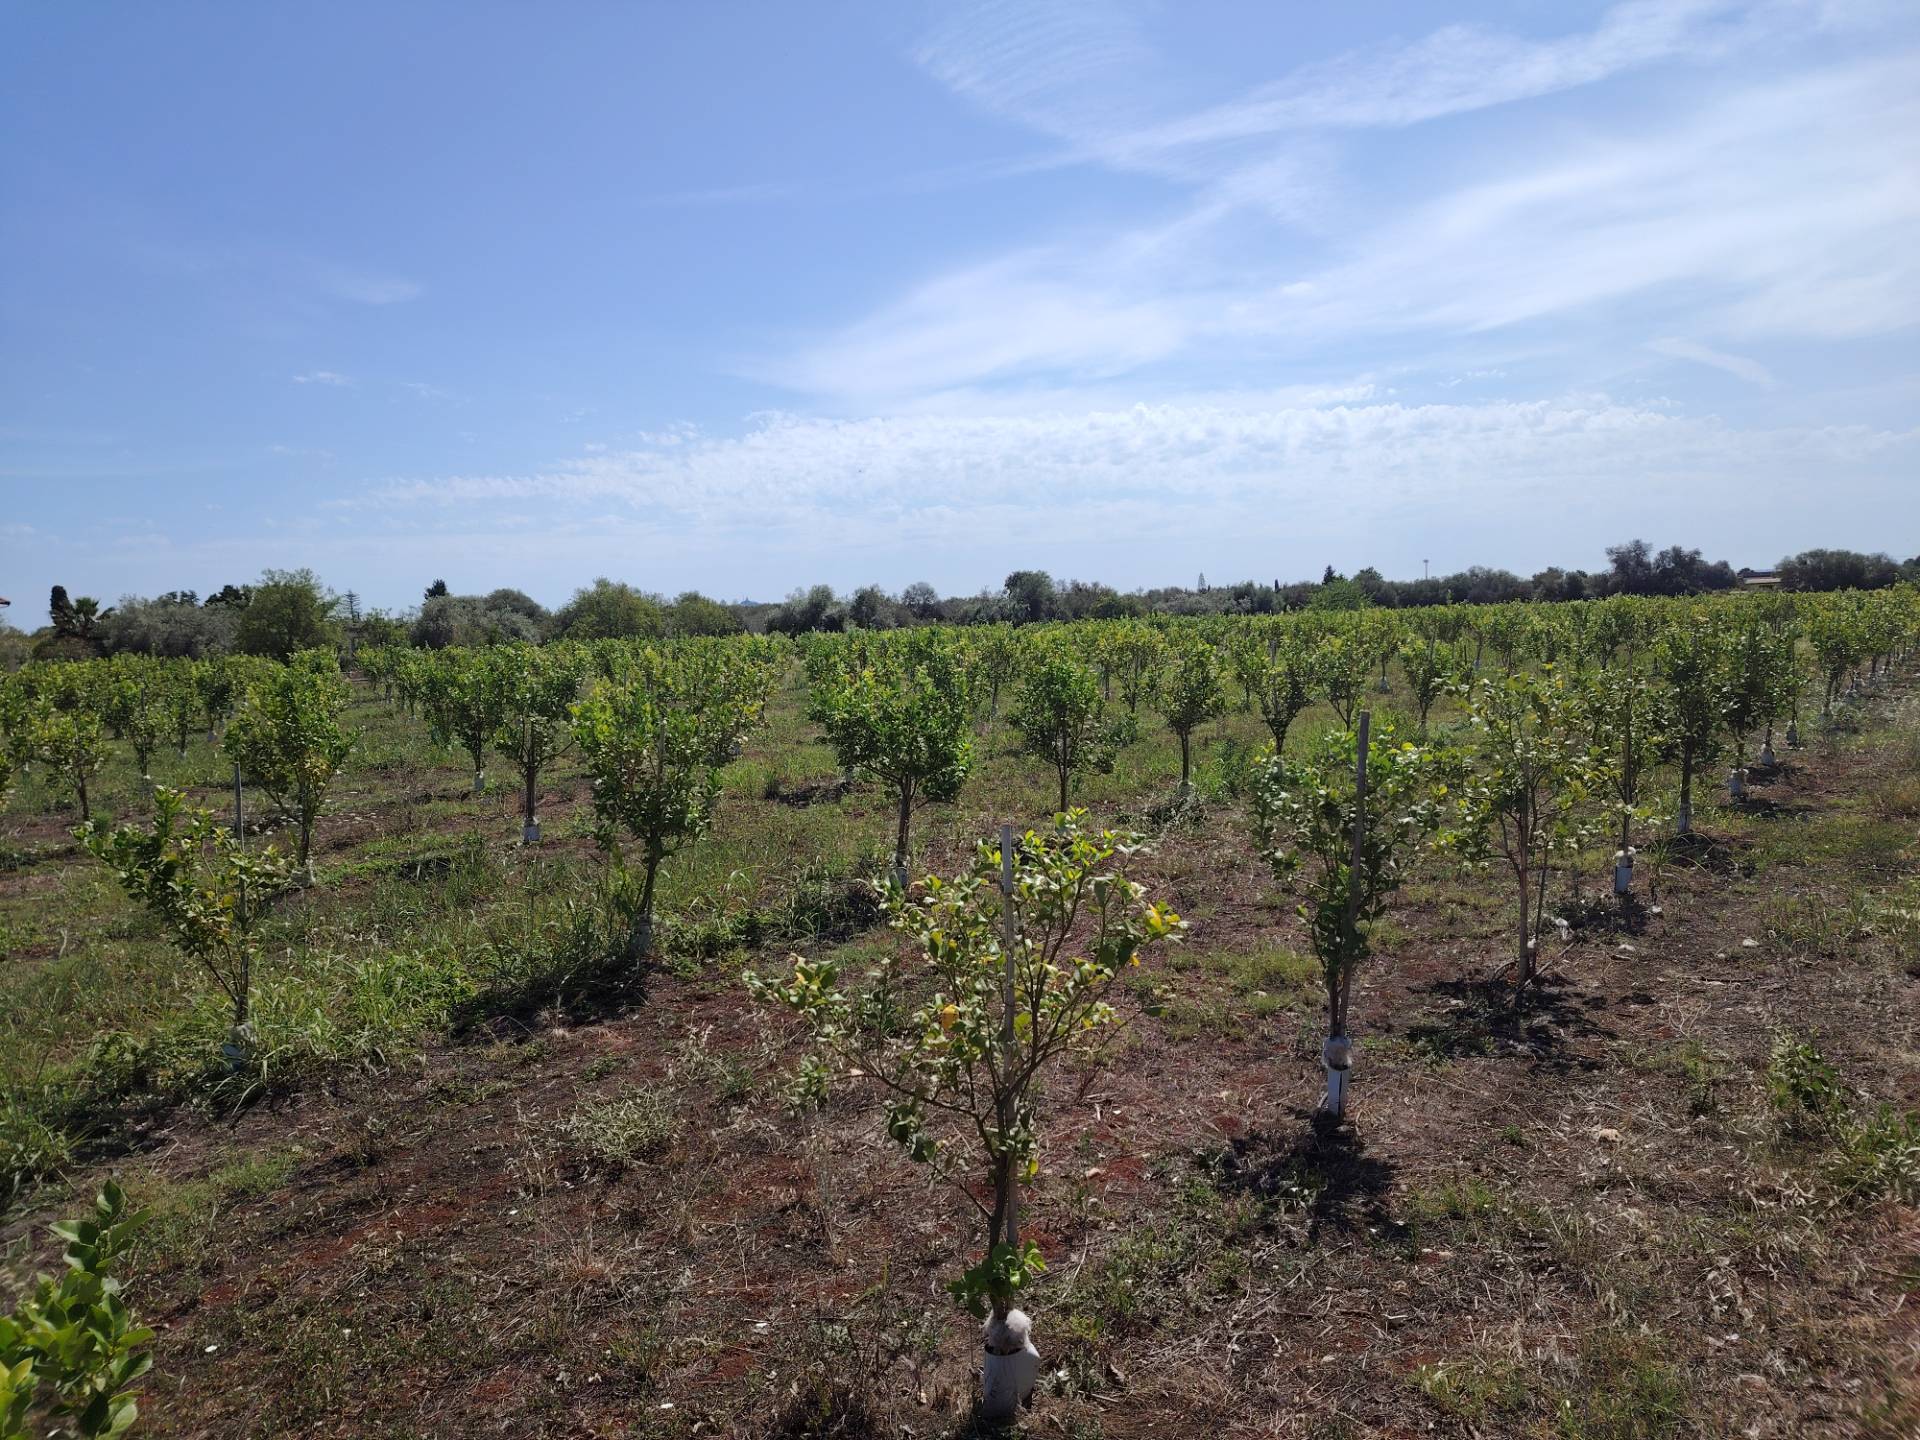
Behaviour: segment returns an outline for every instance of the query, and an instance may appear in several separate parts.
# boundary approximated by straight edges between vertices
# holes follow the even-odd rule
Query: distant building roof
[[[1750,587],[1777,587],[1781,582],[1780,575],[1773,573],[1755,572],[1742,577],[1744,585]]]

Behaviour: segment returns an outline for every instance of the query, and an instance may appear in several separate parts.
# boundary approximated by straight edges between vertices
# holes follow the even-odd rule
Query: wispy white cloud
[[[1471,25],[1448,25],[1410,44],[1374,47],[1305,66],[1251,94],[1127,137],[1128,148],[1153,152],[1301,130],[1397,128],[1594,84],[1626,71],[1673,60],[1709,58],[1757,33],[1772,32],[1785,17],[1779,12],[1812,8],[1757,4],[1749,0],[1631,0],[1607,10],[1593,29],[1546,39],[1524,37]]]
[[[1885,333],[1920,322],[1920,255],[1909,242],[1920,213],[1920,54],[1900,54],[1712,92],[1681,113],[1619,134],[1590,133],[1527,159],[1475,157],[1485,174],[1427,199],[1404,200],[1311,250],[1281,242],[1262,260],[1261,239],[1276,240],[1270,218],[1228,187],[1258,193],[1265,170],[1250,168],[1198,187],[1186,211],[1112,236],[1073,235],[935,275],[898,300],[834,333],[745,369],[802,392],[876,401],[970,385],[1119,375],[1204,350],[1212,360],[1253,353],[1302,357],[1355,337],[1464,335],[1645,299],[1667,313],[1666,326],[1736,337],[1842,338]]]
[[[349,377],[331,370],[316,370],[296,374],[291,377],[293,382],[302,385],[318,385],[337,388],[351,388],[355,382]]]
[[[1716,368],[1754,385],[1771,388],[1776,382],[1773,375],[1765,366],[1754,360],[1722,351],[1680,337],[1667,337],[1649,341],[1646,348],[1656,353]]]
[[[645,197],[645,203],[666,208],[719,206],[789,199],[800,193],[800,186],[789,181],[763,181],[659,193]]]
[[[410,381],[396,382],[396,388],[419,400],[444,404],[464,405],[466,401],[464,397],[454,391],[442,386],[426,382]]]
[[[959,11],[934,30],[916,51],[916,59],[938,81],[983,109],[1067,144],[1072,158],[1156,172],[1212,176],[1244,165],[1248,142],[1309,132],[1398,128],[1596,84],[1619,74],[1663,63],[1709,61],[1748,45],[1844,26],[1881,6],[1837,0],[1626,0],[1607,9],[1592,28],[1538,39],[1466,23],[1445,26],[1415,40],[1377,45],[1308,64],[1222,103],[1184,104],[1190,86],[1170,74],[1134,9],[1116,0],[1070,0],[1045,7],[1022,0],[998,0]]]
[[[736,564],[751,576],[754,558],[834,535],[836,544],[899,553],[975,535],[991,551],[994,536],[1064,536],[1153,537],[1146,551],[1267,570],[1310,538],[1367,536],[1388,551],[1428,524],[1499,533],[1521,554],[1564,554],[1567,525],[1618,526],[1611,497],[1621,474],[1642,480],[1633,525],[1687,535],[1724,514],[1736,496],[1787,492],[1800,478],[1819,473],[1828,485],[1832,517],[1887,504],[1920,454],[1920,433],[1856,427],[1751,429],[1598,396],[1462,405],[1410,405],[1389,400],[1312,404],[1292,396],[1240,395],[1120,408],[828,419],[784,414],[764,416],[738,437],[682,431],[622,452],[590,453],[533,473],[394,481],[346,503],[359,518],[441,513],[464,530],[492,511],[538,501],[556,526],[612,515],[623,529],[737,547]],[[1764,558],[1782,541],[1769,535],[1753,543]]]
[[[391,274],[362,270],[332,262],[324,262],[313,265],[315,280],[323,290],[336,298],[370,306],[381,306],[407,302],[419,298],[424,288],[415,281]]]

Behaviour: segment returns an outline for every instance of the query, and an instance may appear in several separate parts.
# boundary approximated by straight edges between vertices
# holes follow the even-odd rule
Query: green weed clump
[[[610,1099],[590,1102],[577,1109],[561,1124],[561,1133],[570,1144],[598,1166],[615,1172],[639,1161],[655,1159],[668,1152],[682,1127],[671,1096],[657,1089],[641,1087],[626,1091]]]
[[[1784,1034],[1777,1037],[1766,1075],[1767,1098],[1784,1140],[1823,1155],[1823,1174],[1839,1202],[1864,1203],[1887,1199],[1909,1202],[1920,1197],[1920,1115],[1881,1104],[1862,1114],[1851,1089],[1811,1042]]]

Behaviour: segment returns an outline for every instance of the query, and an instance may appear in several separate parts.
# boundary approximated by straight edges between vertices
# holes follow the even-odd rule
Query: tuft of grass
[[[1252,1013],[1263,1016],[1293,1008],[1313,998],[1321,983],[1321,967],[1313,957],[1279,946],[1264,946],[1248,952],[1231,952],[1208,957],[1208,965],[1224,973],[1236,993],[1247,998]]]
[[[1696,1117],[1712,1116],[1719,1108],[1717,1086],[1727,1078],[1728,1068],[1723,1059],[1705,1047],[1699,1040],[1690,1038],[1675,1046],[1665,1046],[1633,1055],[1629,1060],[1637,1069],[1678,1080],[1687,1094],[1689,1114]]]
[[[598,1166],[617,1171],[628,1165],[664,1156],[680,1133],[681,1125],[670,1095],[654,1088],[636,1087],[610,1099],[590,1102],[576,1109],[561,1125],[562,1134],[571,1145]]]
[[[1827,1154],[1823,1173],[1840,1201],[1866,1203],[1885,1198],[1911,1202],[1920,1196],[1920,1113],[1899,1111],[1884,1103],[1865,1116],[1856,1115],[1853,1092],[1811,1042],[1783,1034],[1777,1037],[1766,1075],[1768,1101],[1785,1138],[1806,1145],[1816,1145]]]
[[[9,1208],[13,1199],[35,1181],[60,1173],[73,1159],[73,1139],[58,1126],[48,1122],[38,1095],[0,1092],[0,1214]]]
[[[1495,1357],[1476,1357],[1468,1360],[1425,1364],[1413,1371],[1413,1385],[1445,1416],[1474,1423],[1523,1415],[1528,1407],[1530,1391],[1529,1380],[1522,1368],[1513,1362]]]
[[[1846,1122],[1841,1128],[1837,1153],[1827,1170],[1828,1178],[1843,1199],[1864,1202],[1887,1198],[1909,1203],[1920,1200],[1920,1114],[1896,1111],[1892,1106],[1881,1105],[1865,1120]]]
[[[1574,1373],[1558,1392],[1553,1413],[1554,1434],[1562,1440],[1661,1440],[1684,1433],[1688,1425],[1690,1391],[1682,1371],[1662,1358],[1661,1350],[1650,1337],[1606,1331],[1586,1340],[1575,1359]]]
[[[1501,1214],[1500,1198],[1486,1182],[1474,1175],[1446,1181],[1435,1187],[1411,1189],[1407,1195],[1403,1210],[1405,1221],[1416,1234],[1431,1230],[1444,1232],[1469,1240],[1485,1239],[1496,1227]]]
[[[237,1202],[272,1193],[287,1184],[305,1153],[298,1147],[248,1153],[195,1180],[171,1181],[156,1176],[141,1187],[143,1202],[153,1215],[138,1242],[138,1254],[146,1265],[166,1268],[199,1266],[210,1252],[222,1228],[226,1210]]]

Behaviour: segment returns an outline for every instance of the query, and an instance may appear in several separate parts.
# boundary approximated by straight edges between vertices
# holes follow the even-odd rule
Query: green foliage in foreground
[[[138,1417],[131,1386],[150,1368],[152,1330],[139,1327],[121,1296],[121,1282],[109,1272],[147,1218],[146,1212],[129,1213],[120,1188],[110,1180],[98,1195],[92,1216],[51,1228],[65,1242],[64,1271],[58,1278],[39,1277],[11,1315],[0,1316],[0,1440],[27,1440],[35,1434],[71,1434],[90,1437],[120,1436]]]

